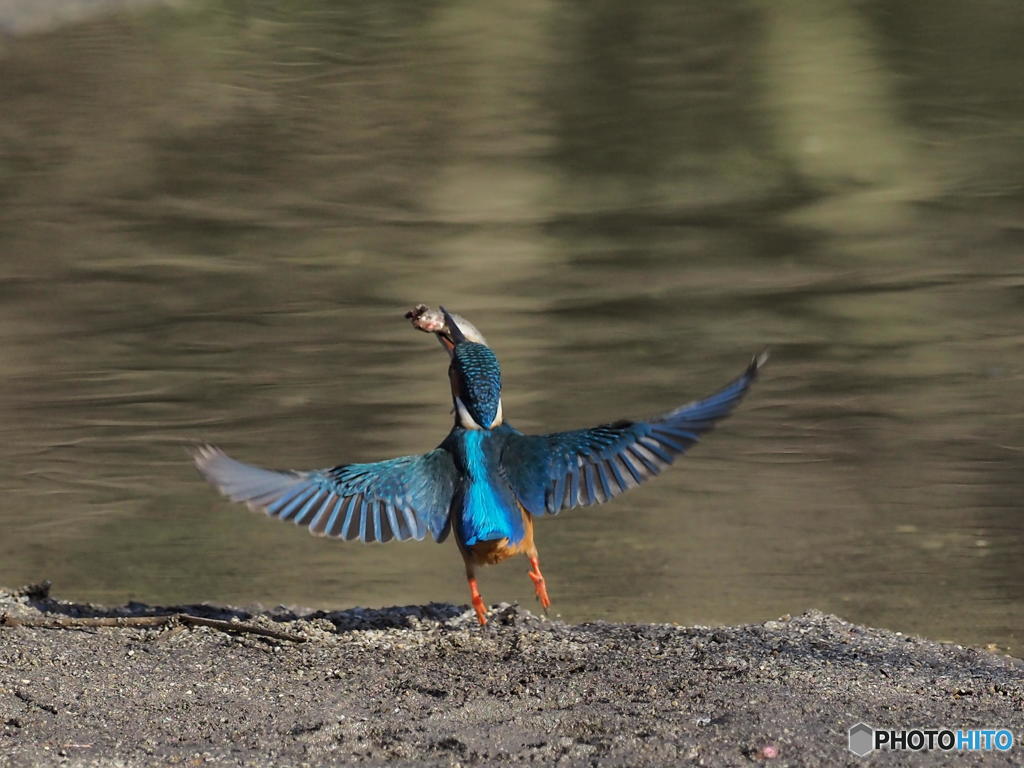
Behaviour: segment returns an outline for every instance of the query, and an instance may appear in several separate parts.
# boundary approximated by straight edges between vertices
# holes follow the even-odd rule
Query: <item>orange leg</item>
[[[484,627],[487,623],[486,612],[486,607],[482,598],[478,590],[477,582],[474,576],[467,577],[473,607],[480,625]]]
[[[543,609],[547,611],[550,605],[550,600],[547,593],[544,577],[541,572],[537,556],[535,554],[528,557],[532,568],[528,573],[529,576],[534,583],[536,595]]]

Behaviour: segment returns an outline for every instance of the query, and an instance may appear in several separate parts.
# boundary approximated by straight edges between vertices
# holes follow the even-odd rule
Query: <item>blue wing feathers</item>
[[[383,502],[379,501],[370,502],[370,506],[372,510],[372,517],[374,525],[375,538],[379,541],[385,541],[390,539],[392,535],[385,510]]]
[[[200,472],[227,497],[281,519],[307,526],[312,534],[362,541],[421,539],[428,533],[441,542],[451,529],[450,511],[462,480],[449,446],[451,435],[441,447],[428,453],[366,464],[351,464],[307,472],[267,470],[240,462],[211,446],[198,447],[193,457]],[[468,474],[488,477],[486,469],[495,458],[516,499],[532,514],[554,514],[576,506],[602,503],[660,473],[733,410],[751,386],[768,355],[761,352],[742,375],[712,395],[646,421],[620,421],[587,429],[541,435],[524,435],[504,424],[489,434],[501,438],[487,445],[502,445],[500,454],[486,458],[476,450]],[[476,534],[489,536],[488,521],[500,518],[514,527],[521,523],[519,516],[493,513],[506,506],[488,480],[485,488],[469,485],[485,495],[468,506],[483,510]],[[518,535],[511,529],[501,535]]]
[[[767,358],[767,353],[763,352],[754,358],[743,374],[709,397],[682,406],[649,421],[622,421],[586,429],[542,435],[509,434],[502,457],[503,468],[522,504],[533,514],[556,514],[563,509],[604,502],[658,474],[730,413],[745,395]]]
[[[194,460],[201,473],[227,497],[264,511],[274,517],[307,526],[312,534],[367,541],[422,539],[429,530],[438,541],[447,533],[448,517],[457,474],[450,455],[440,448],[420,456],[409,456],[375,463],[342,465],[330,469],[305,472],[267,470],[240,462],[211,446],[204,446],[195,451]]]
[[[337,536],[346,540],[350,540],[355,537],[350,535],[353,518],[360,503],[359,497],[355,497],[346,499],[345,512],[345,517],[341,527],[337,529],[333,528],[327,534]]]

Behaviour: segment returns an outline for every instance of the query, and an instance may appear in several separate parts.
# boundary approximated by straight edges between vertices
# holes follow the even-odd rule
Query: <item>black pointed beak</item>
[[[454,319],[444,307],[440,305],[440,309],[443,315],[445,323],[445,334],[451,342],[453,346],[463,342],[467,341],[467,338]]]

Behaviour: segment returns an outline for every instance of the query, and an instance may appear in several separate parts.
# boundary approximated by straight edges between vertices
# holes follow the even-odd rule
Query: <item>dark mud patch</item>
[[[1012,728],[1019,744],[1007,753],[872,754],[870,764],[1020,764],[1024,711],[1024,662],[1010,657],[859,626],[816,612],[755,625],[716,628],[596,623],[572,626],[540,618],[516,606],[501,606],[487,628],[476,627],[472,613],[448,604],[328,613],[284,608],[264,612],[209,605],[164,608],[135,603],[113,609],[58,601],[41,591],[0,592],[0,614],[28,622],[71,617],[153,616],[176,612],[270,628],[305,638],[301,643],[202,626],[49,628],[0,626],[0,766],[283,765],[358,763],[381,765],[503,765],[515,763],[574,765],[827,765],[862,763],[847,752],[847,728],[861,720],[876,726]]]

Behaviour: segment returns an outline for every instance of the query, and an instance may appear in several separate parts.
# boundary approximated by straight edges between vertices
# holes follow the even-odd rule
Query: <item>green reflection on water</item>
[[[320,606],[466,600],[454,545],[350,546],[325,542],[219,502],[188,466],[183,447],[206,438],[257,464],[305,468],[426,450],[441,440],[449,425],[444,354],[400,318],[413,302],[446,303],[479,323],[503,360],[508,418],[525,431],[552,430],[659,412],[721,385],[765,342],[776,354],[761,384],[737,415],[662,479],[606,506],[541,522],[537,537],[556,610],[569,619],[607,618],[710,623],[752,621],[817,606],[853,619],[965,642],[1019,644],[1022,591],[1020,357],[1024,271],[1019,253],[1024,103],[1014,97],[1023,56],[1016,45],[1023,22],[997,4],[817,3],[686,4],[495,4],[206,2],[124,12],[7,40],[0,54],[0,329],[6,361],[0,389],[8,502],[0,515],[0,584],[51,577],[69,598],[294,602]],[[509,564],[482,575],[486,599],[532,601],[524,565]]]

